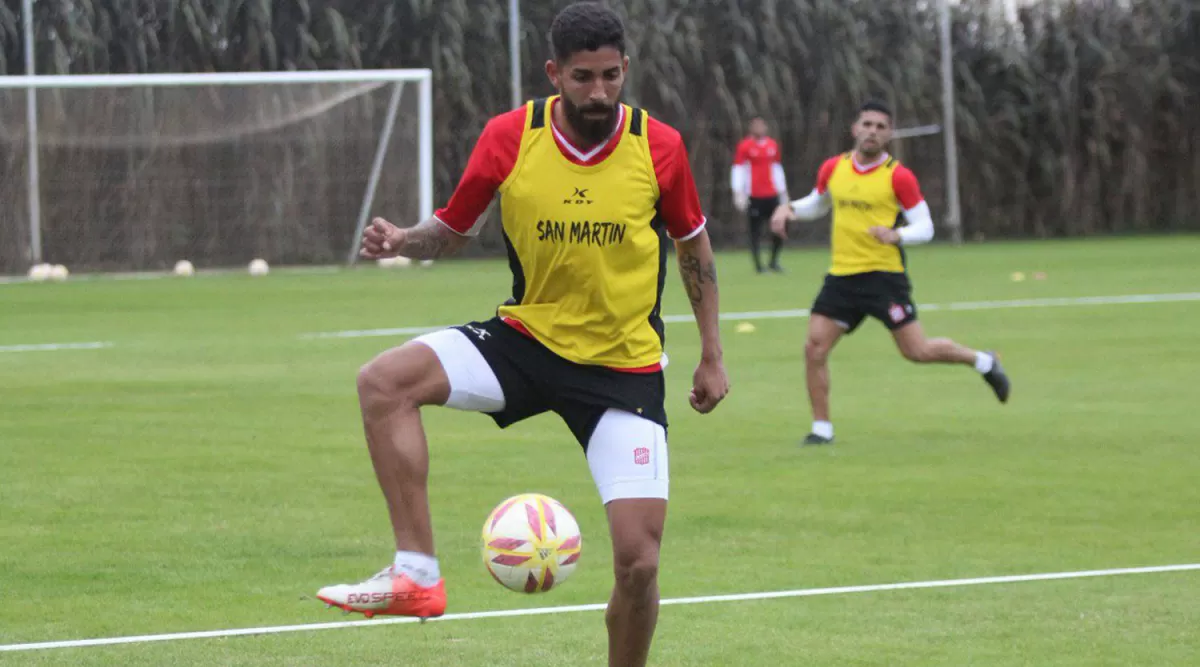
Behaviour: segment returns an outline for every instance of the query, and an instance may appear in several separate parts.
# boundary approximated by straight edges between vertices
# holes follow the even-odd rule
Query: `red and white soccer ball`
[[[513,496],[503,501],[489,515],[482,529],[482,556],[489,573],[502,585],[514,591],[526,593],[538,593],[548,591],[563,584],[575,569],[581,554],[581,533],[575,518],[561,503],[543,494],[529,493]]]

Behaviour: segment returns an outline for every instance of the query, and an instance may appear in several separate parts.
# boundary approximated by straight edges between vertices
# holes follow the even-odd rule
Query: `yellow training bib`
[[[502,222],[514,279],[514,305],[501,306],[499,315],[519,321],[536,339],[563,358],[577,363],[622,368],[646,368],[662,361],[663,326],[659,315],[664,278],[667,236],[655,209],[660,192],[646,135],[648,119],[644,111],[625,106],[619,141],[611,154],[595,165],[576,164],[563,155],[552,134],[552,99],[530,101],[516,164],[499,189]]]
[[[855,171],[852,154],[845,154],[838,162],[827,184],[833,207],[831,250],[832,262],[830,273],[834,275],[847,275],[874,271],[901,272],[906,271],[903,250],[898,246],[879,242],[868,230],[873,226],[893,228],[899,225],[901,209],[893,185],[893,175],[900,162],[891,157],[882,165],[864,174]]]

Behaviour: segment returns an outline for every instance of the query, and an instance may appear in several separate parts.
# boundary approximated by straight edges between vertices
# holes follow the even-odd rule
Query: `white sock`
[[[992,370],[994,363],[994,359],[991,355],[984,352],[976,352],[975,369],[982,374],[986,374]]]
[[[426,587],[434,585],[441,577],[437,559],[429,555],[417,552],[397,551],[394,561],[394,573],[399,574],[406,574],[419,586]]]
[[[832,423],[828,421],[814,421],[812,427],[812,433],[827,439],[832,439],[834,432]]]

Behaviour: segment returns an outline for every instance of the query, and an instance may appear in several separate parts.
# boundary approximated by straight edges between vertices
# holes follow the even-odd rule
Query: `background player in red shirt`
[[[776,207],[788,202],[785,174],[780,159],[780,151],[777,142],[767,134],[768,130],[766,121],[760,117],[755,117],[750,122],[748,135],[737,146],[731,173],[731,185],[736,209],[748,215],[750,248],[756,271],[762,274],[764,270],[760,256],[760,244],[761,238]],[[779,255],[784,240],[777,235],[772,235],[771,259],[768,268],[773,271],[780,272]]]

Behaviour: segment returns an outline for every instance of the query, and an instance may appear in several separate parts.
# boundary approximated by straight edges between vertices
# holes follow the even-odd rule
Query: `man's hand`
[[[399,228],[382,218],[376,217],[364,231],[361,244],[360,256],[369,259],[377,259],[397,256],[398,250],[405,238],[407,230]]]
[[[794,216],[789,204],[781,204],[776,208],[771,217],[770,226],[772,233],[782,239],[787,239],[786,226],[788,221],[790,221]]]
[[[693,385],[689,398],[690,405],[698,412],[704,414],[711,412],[729,392],[730,386],[726,371],[721,360],[702,359],[694,374]]]
[[[887,244],[897,245],[901,242],[901,237],[898,231],[892,228],[880,226],[873,226],[868,230],[880,243]]]
[[[736,210],[743,213],[748,210],[749,202],[748,196],[743,192],[735,192],[733,198],[734,206]]]

